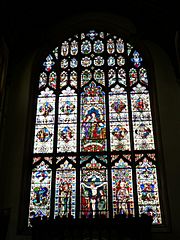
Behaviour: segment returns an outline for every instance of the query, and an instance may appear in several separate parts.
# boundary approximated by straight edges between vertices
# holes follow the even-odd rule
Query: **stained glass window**
[[[61,217],[70,215],[75,218],[84,217],[94,217],[98,215],[103,215],[108,218],[123,213],[127,215],[140,216],[143,212],[153,216],[153,224],[163,224],[160,202],[157,165],[158,163],[151,105],[151,97],[149,83],[148,69],[143,54],[120,36],[116,36],[109,33],[92,31],[75,35],[65,40],[48,54],[46,58],[42,60],[39,73],[39,78],[35,80],[38,86],[36,99],[35,120],[33,135],[33,152],[31,186],[28,223],[33,216]]]

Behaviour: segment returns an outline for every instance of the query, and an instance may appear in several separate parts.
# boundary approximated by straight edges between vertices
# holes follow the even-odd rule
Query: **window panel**
[[[146,88],[139,84],[137,84],[133,89],[131,92],[131,103],[133,126],[134,146],[135,150],[147,150],[154,149],[154,141],[153,130],[151,113],[150,106],[150,102],[148,90]]]
[[[111,91],[109,94],[109,113],[110,133],[110,137],[111,149],[112,151],[116,150],[117,151],[126,150],[130,150],[130,145],[129,124],[128,109],[127,92],[123,89],[125,88],[120,88],[117,84],[114,89],[113,87]]]
[[[140,214],[145,213],[152,216],[153,218],[153,223],[157,224],[162,223],[161,216],[159,198],[158,184],[157,177],[157,172],[154,160],[153,160],[148,156],[143,156],[139,159],[141,159],[136,167],[137,186],[138,198],[139,212]],[[155,158],[155,156],[153,153],[153,158]],[[138,158],[138,156],[135,157]]]
[[[105,107],[105,94],[102,90],[100,86],[96,86],[95,82],[92,82],[90,85],[84,88],[84,92],[81,95],[81,150],[87,152],[97,152],[106,150],[106,125],[105,118],[106,114]]]
[[[75,92],[69,87],[67,87],[66,90],[63,90],[59,97],[59,102],[58,127],[58,133],[57,148],[57,152],[74,152],[76,151],[77,129],[77,96]]]
[[[45,216],[49,217],[50,215],[50,204],[51,192],[51,188],[52,172],[49,166],[43,161],[40,162],[40,163],[35,166],[32,170],[31,187],[30,197],[29,214],[29,221],[28,225],[31,225],[30,219],[40,216],[41,217]]]
[[[119,160],[114,163],[111,171],[112,177],[112,190],[113,198],[112,196],[113,206],[113,216],[115,217],[118,213],[129,215],[129,214],[134,215],[134,203],[133,190],[132,171],[131,166],[125,161],[121,158]],[[118,158],[118,156],[112,156],[112,159]]]
[[[56,171],[56,176],[55,195],[55,209],[54,216],[60,216],[60,217],[72,215],[74,217],[75,217],[76,191],[76,170],[74,166],[67,160],[63,161],[65,162],[60,162],[59,166]],[[60,161],[64,160],[62,157]]]
[[[52,153],[53,151],[54,130],[55,116],[55,94],[48,88],[46,88],[45,91],[41,91],[40,94],[37,99],[36,121],[35,127],[34,142],[34,148],[33,152],[36,153]]]
[[[81,187],[81,215],[88,217],[95,217],[97,213],[98,214],[102,214],[106,216],[107,218],[108,214],[108,209],[107,205],[108,201],[107,197],[108,195],[107,171],[107,169],[100,163],[95,159],[94,158],[84,166],[81,169],[80,185]]]

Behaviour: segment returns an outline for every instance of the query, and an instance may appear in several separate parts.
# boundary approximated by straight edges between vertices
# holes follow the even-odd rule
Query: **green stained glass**
[[[94,79],[99,83],[103,85],[105,85],[105,74],[103,70],[99,69],[97,70],[95,70],[94,73]]]
[[[82,86],[90,81],[92,77],[92,74],[90,70],[86,69],[83,71],[82,70],[81,77],[81,86]]]

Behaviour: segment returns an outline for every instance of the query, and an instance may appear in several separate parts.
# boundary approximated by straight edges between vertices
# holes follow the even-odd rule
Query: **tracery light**
[[[67,216],[71,215],[75,218],[84,216],[88,218],[97,214],[102,214],[108,217],[114,217],[119,213],[138,215],[145,213],[153,215],[153,224],[161,224],[162,222],[159,192],[157,164],[158,158],[156,150],[151,108],[148,72],[142,54],[122,38],[108,33],[91,30],[89,32],[78,34],[64,41],[49,53],[42,65],[37,81],[38,89],[35,123],[33,136],[34,140],[33,151],[31,186],[28,223],[30,227],[30,219],[35,216]]]

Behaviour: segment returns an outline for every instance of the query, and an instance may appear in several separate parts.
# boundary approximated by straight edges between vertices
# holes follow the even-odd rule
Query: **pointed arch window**
[[[37,100],[34,133],[31,186],[29,210],[29,226],[31,217],[38,216],[56,217],[71,214],[75,218],[83,216],[87,217],[102,214],[108,217],[113,217],[120,212],[137,216],[143,213],[153,214],[153,224],[162,224],[162,219],[160,206],[157,164],[158,158],[156,149],[152,115],[148,72],[143,57],[140,52],[122,38],[111,34],[92,30],[86,33],[78,34],[66,40],[49,53],[42,63],[37,81]]]

